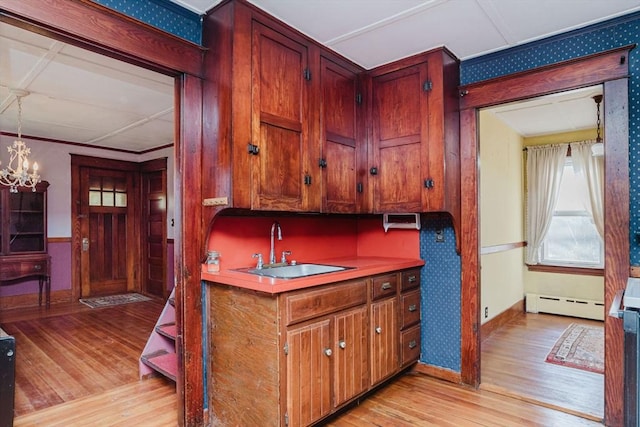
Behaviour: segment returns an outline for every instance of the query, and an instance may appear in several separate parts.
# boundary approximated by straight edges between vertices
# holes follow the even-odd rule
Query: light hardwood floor
[[[481,389],[488,390],[517,397],[549,406],[596,420],[602,420],[604,412],[604,375],[544,362],[546,356],[562,333],[572,322],[603,327],[603,322],[556,315],[528,313],[519,317],[496,331],[482,342],[481,350]]]
[[[138,381],[137,358],[163,306],[160,302],[153,301],[92,310],[80,305],[55,306],[48,310],[22,310],[12,313],[0,312],[0,325],[18,337],[16,401],[18,414],[14,422],[14,427],[35,426],[159,426],[176,426],[178,408],[174,383],[160,378]],[[334,427],[366,426],[592,426],[601,424],[521,400],[484,390],[477,390],[433,379],[420,374],[407,374],[394,381],[327,423]]]

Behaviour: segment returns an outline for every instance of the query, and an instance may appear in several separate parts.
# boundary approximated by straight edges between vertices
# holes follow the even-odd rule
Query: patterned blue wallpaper
[[[202,43],[202,21],[201,16],[175,4],[167,0],[91,0],[97,3],[115,10],[149,24],[165,31],[192,42],[201,45]]]
[[[640,43],[640,13],[634,13],[599,24],[507,50],[461,62],[461,83],[466,84],[530,69],[626,45]],[[632,265],[640,265],[640,244],[635,241],[635,234],[640,232],[640,132],[639,128],[640,124],[640,47],[631,51],[629,59],[630,76],[629,83],[629,103],[630,199],[630,256]]]
[[[425,262],[421,272],[421,308],[422,312],[421,361],[425,363],[449,369],[458,372],[461,368],[460,340],[461,332],[460,324],[461,268],[460,257],[456,254],[455,241],[455,236],[450,219],[423,215],[420,234],[420,256]],[[436,232],[440,228],[444,233],[444,243],[436,242]]]

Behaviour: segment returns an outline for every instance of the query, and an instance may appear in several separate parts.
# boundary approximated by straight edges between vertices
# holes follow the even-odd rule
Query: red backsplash
[[[220,251],[221,268],[226,269],[254,266],[256,261],[251,256],[255,253],[262,253],[265,263],[268,262],[270,250],[270,230],[274,221],[279,221],[282,231],[282,241],[275,240],[275,254],[279,262],[282,251],[287,250],[292,252],[287,259],[302,262],[311,262],[325,259],[352,256],[379,256],[405,258],[419,258],[419,232],[415,230],[391,230],[385,235],[380,217],[363,219],[343,217],[309,216],[229,217],[221,216],[216,219],[209,237],[208,249]]]

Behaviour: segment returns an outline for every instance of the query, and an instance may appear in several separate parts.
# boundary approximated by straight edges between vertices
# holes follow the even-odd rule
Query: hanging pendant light
[[[600,104],[603,98],[603,95],[596,95],[592,97],[596,103],[597,109],[597,134],[596,143],[592,145],[591,149],[593,157],[600,157],[604,156],[604,143],[600,133],[601,129],[600,128],[601,124],[600,113]]]
[[[0,185],[2,185],[10,187],[10,192],[14,193],[18,193],[18,187],[25,187],[30,188],[35,191],[36,186],[40,181],[40,176],[38,173],[38,164],[34,162],[32,172],[29,172],[29,160],[30,150],[22,140],[21,127],[22,129],[22,98],[30,93],[26,91],[17,89],[11,91],[16,98],[18,106],[18,127],[17,138],[12,145],[7,147],[9,154],[9,162],[7,166],[0,171]]]

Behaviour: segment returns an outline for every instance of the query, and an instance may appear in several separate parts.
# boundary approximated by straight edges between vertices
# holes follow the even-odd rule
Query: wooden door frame
[[[202,306],[200,272],[201,256],[204,252],[204,235],[202,221],[202,154],[203,100],[202,89],[204,48],[89,0],[0,0],[0,20],[64,42],[175,77],[175,169],[175,251],[174,264],[175,268],[178,366],[177,387],[179,403],[178,424],[183,425],[204,425],[204,402],[202,350]],[[189,197],[183,197],[182,188],[188,188]]]
[[[609,51],[461,87],[460,91],[461,143],[461,191],[462,197],[461,250],[462,280],[461,303],[461,377],[464,382],[477,387],[480,382],[480,278],[479,214],[478,110],[482,108],[568,90],[603,84],[604,95],[605,185],[605,266],[604,270],[605,308],[609,308],[617,292],[625,288],[629,270],[629,216],[628,75],[629,51],[635,46],[627,46]],[[623,333],[621,320],[605,315],[605,425],[623,426],[623,385],[624,381],[623,354]]]
[[[136,283],[132,283],[134,274],[131,270],[141,264],[140,235],[139,219],[141,215],[140,208],[140,195],[135,193],[140,191],[139,163],[129,161],[108,159],[81,155],[71,154],[71,215],[72,233],[71,274],[72,282],[71,286],[72,296],[72,301],[76,301],[82,296],[82,267],[81,263],[83,230],[82,231],[81,204],[82,197],[81,168],[90,168],[121,171],[133,173],[133,188],[128,189],[128,204],[132,211],[133,221],[127,226],[128,242],[134,245],[131,252],[134,256],[130,258],[128,250],[127,273],[127,291],[140,291],[140,280]],[[128,228],[134,226],[134,231]]]

